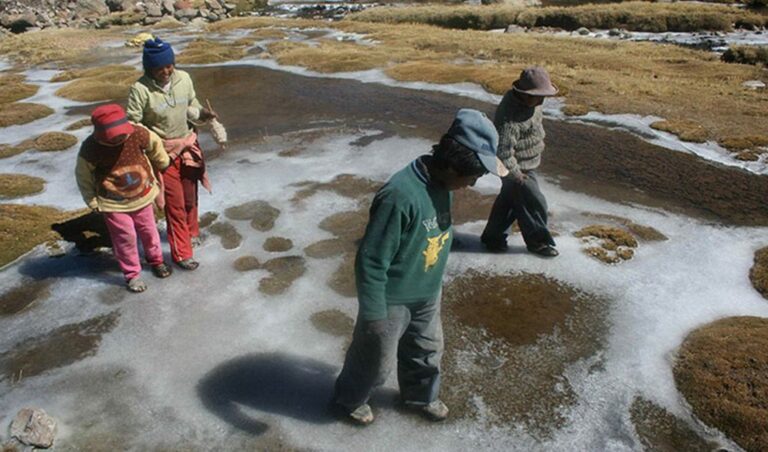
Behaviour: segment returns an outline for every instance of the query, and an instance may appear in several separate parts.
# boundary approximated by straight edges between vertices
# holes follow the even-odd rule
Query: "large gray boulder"
[[[175,12],[174,0],[162,0],[161,4],[164,12],[168,14],[174,14]]]
[[[24,408],[18,412],[10,427],[10,433],[11,437],[16,439],[26,445],[43,448],[50,448],[53,444],[54,439],[57,429],[56,421],[42,409]]]
[[[109,9],[104,0],[78,0],[75,8],[77,16],[83,17],[102,16],[109,14]]]

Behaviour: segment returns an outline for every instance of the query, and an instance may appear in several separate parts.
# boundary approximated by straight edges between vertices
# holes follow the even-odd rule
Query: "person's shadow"
[[[200,380],[197,386],[198,395],[207,409],[235,427],[255,435],[263,434],[269,429],[269,425],[248,413],[248,408],[293,418],[317,424],[333,423],[336,419],[329,408],[332,396],[337,368],[317,360],[280,353],[248,354],[225,362],[213,369]]]

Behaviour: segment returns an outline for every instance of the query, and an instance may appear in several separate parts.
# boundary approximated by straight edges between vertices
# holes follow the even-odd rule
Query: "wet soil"
[[[0,354],[0,377],[17,381],[21,379],[38,375],[52,369],[69,365],[95,354],[101,342],[101,337],[111,331],[117,324],[120,315],[117,311],[74,324],[66,325],[44,335],[29,339]]]
[[[607,322],[608,301],[543,276],[534,274],[492,275],[470,271],[455,278],[445,286],[443,294],[445,347],[443,396],[457,417],[481,417],[492,423],[504,424],[510,422],[522,423],[534,436],[547,437],[565,422],[563,411],[577,399],[564,373],[569,365],[581,359],[592,359],[595,372],[600,370],[599,352],[603,346],[608,329]]]
[[[540,171],[546,176],[555,177],[564,188],[585,193],[615,202],[641,204],[737,225],[768,225],[768,185],[763,177],[703,160],[684,153],[671,151],[645,142],[631,134],[581,124],[547,120],[545,124],[547,131],[547,148]],[[348,127],[372,128],[380,130],[387,136],[420,137],[436,141],[449,126],[456,111],[462,107],[476,108],[492,115],[495,106],[482,102],[441,93],[394,88],[353,81],[305,77],[266,69],[242,66],[212,68],[190,68],[199,95],[214,100],[233,141],[248,141],[264,134],[275,135],[306,128],[309,123],[343,124]],[[415,149],[413,154],[426,153],[429,149]]]
[[[230,250],[239,247],[242,242],[243,238],[242,236],[233,225],[227,222],[216,222],[209,227],[209,231],[213,234],[219,236],[221,239],[221,244],[224,249]]]
[[[310,320],[314,327],[319,331],[339,337],[351,337],[354,326],[354,320],[346,314],[336,309],[315,312],[310,318]]]
[[[703,438],[689,425],[682,420],[650,401],[637,397],[630,408],[630,417],[644,449],[649,451],[668,452],[688,451],[693,452],[707,452],[722,450],[716,441]]]
[[[259,290],[263,293],[270,295],[276,295],[285,292],[292,284],[296,280],[302,276],[306,271],[306,266],[305,259],[300,256],[286,256],[269,260],[263,264],[263,268],[270,272],[271,276],[261,279],[259,286]]]
[[[23,311],[33,305],[33,304],[50,296],[50,288],[51,282],[48,280],[22,280],[20,284],[8,291],[0,294],[0,317],[10,316]]]
[[[235,220],[251,220],[251,226],[258,231],[268,231],[272,229],[276,220],[280,214],[280,210],[272,206],[269,202],[261,200],[255,200],[236,206],[225,209],[225,216],[230,219]]]
[[[282,237],[270,237],[265,240],[263,247],[264,250],[270,252],[282,252],[287,251],[293,248],[293,243],[290,239]]]

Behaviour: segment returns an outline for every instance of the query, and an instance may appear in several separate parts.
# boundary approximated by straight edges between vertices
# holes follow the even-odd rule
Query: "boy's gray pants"
[[[435,299],[415,304],[388,306],[388,317],[384,320],[369,322],[358,317],[354,330],[352,342],[347,352],[343,368],[336,381],[334,401],[351,411],[367,402],[373,389],[385,382],[390,372],[392,362],[397,358],[397,373],[401,399],[406,403],[424,405],[437,399],[440,385],[440,362],[443,352],[443,337],[440,316],[440,296]]]
[[[547,226],[547,202],[539,187],[536,174],[533,170],[525,172],[527,179],[522,184],[509,178],[502,178],[502,185],[501,190],[494,203],[486,226],[483,235],[483,239],[489,241],[502,240],[514,221],[517,220],[523,238],[528,248],[543,244],[556,245]]]

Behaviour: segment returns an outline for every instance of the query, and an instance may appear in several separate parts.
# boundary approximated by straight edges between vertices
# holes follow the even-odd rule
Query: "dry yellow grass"
[[[26,33],[13,35],[0,40],[0,55],[5,56],[18,63],[32,65],[54,62],[63,63],[69,63],[77,60],[107,39],[116,38],[115,32],[79,29],[48,29],[33,33]]]
[[[37,93],[38,89],[38,86],[26,83],[25,84],[26,77],[20,74],[0,75],[0,104],[13,102],[27,98]]]
[[[17,155],[25,151],[26,150],[17,146],[13,146],[6,144],[0,144],[0,159],[7,158],[12,156]]]
[[[78,140],[77,137],[71,134],[63,132],[46,132],[37,137],[33,142],[32,147],[33,148],[39,151],[46,152],[53,152],[66,150],[77,144]]]
[[[48,116],[54,112],[52,109],[44,105],[31,103],[17,103],[0,104],[0,127],[6,127],[12,125],[16,125],[25,124],[38,119]]]
[[[71,213],[63,212],[51,207],[8,204],[0,204],[0,267],[6,265],[25,253],[35,246],[49,240],[59,238],[59,236],[51,230],[51,225],[56,222],[62,221],[82,213],[82,211]]]
[[[283,30],[275,28],[264,28],[253,31],[249,35],[249,37],[259,40],[268,39],[281,39],[287,36],[287,33]]]
[[[205,64],[218,63],[226,61],[237,60],[244,56],[244,48],[243,43],[233,44],[235,43],[223,43],[202,39],[198,39],[189,44],[176,59],[178,64]]]
[[[92,122],[90,118],[85,118],[74,122],[68,126],[67,126],[65,130],[70,131],[78,130],[85,127],[88,127],[92,126]]]
[[[0,199],[5,199],[22,197],[41,192],[44,188],[45,180],[40,178],[21,174],[0,174]]]
[[[73,80],[56,91],[56,95],[69,99],[86,102],[93,102],[105,100],[121,100],[127,98],[130,86],[141,76],[141,72],[131,66],[119,65],[112,65],[81,70],[65,71],[55,76],[51,81],[62,81]]]
[[[768,299],[768,247],[764,247],[756,251],[754,255],[753,265],[750,271],[749,276],[754,288],[765,298]]]
[[[419,80],[438,83],[461,80],[478,83],[501,95],[523,67],[536,64],[546,66],[566,97],[566,103],[609,114],[628,113],[659,116],[673,122],[688,121],[698,123],[716,140],[746,136],[768,137],[768,98],[759,92],[743,89],[742,81],[763,78],[762,70],[750,66],[725,64],[709,53],[659,44],[576,39],[535,34],[502,34],[452,30],[422,25],[397,25],[342,21],[328,25],[339,30],[364,34],[379,44],[372,47],[350,43],[326,42],[316,47],[287,42],[274,43],[269,50],[281,63],[302,66],[322,72],[349,71],[379,67],[398,80]],[[316,25],[311,22],[261,18],[242,18],[215,24],[216,29],[259,28],[274,26],[302,27]]]
[[[695,142],[699,143],[704,142],[708,139],[709,135],[708,131],[702,126],[694,121],[686,120],[678,120],[674,121],[666,120],[658,121],[651,124],[652,128],[674,134],[686,141]]]

